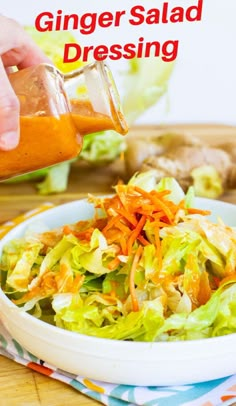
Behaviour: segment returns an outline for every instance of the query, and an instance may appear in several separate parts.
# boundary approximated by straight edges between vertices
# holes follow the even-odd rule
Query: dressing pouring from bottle
[[[119,95],[110,69],[102,62],[93,62],[76,71],[64,75],[51,65],[42,64],[9,74],[9,80],[20,102],[20,143],[15,149],[8,151],[0,151],[0,180],[6,179],[60,163],[77,157],[82,148],[84,135],[107,130],[113,130],[121,134],[126,134],[128,130],[127,124],[122,111]]]

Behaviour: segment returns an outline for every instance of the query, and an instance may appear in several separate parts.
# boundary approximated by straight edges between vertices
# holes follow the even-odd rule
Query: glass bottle
[[[64,75],[51,65],[42,64],[9,74],[9,80],[20,102],[20,143],[15,149],[8,151],[0,151],[0,180],[2,180],[50,166],[76,157],[81,152],[84,135],[100,131],[113,130],[124,135],[128,130],[126,121],[122,112],[119,96],[110,69],[102,62],[93,62],[74,72]]]

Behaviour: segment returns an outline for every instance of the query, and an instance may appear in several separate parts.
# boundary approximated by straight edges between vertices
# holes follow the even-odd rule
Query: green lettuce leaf
[[[162,178],[155,188],[157,191],[161,191],[168,190],[171,192],[166,198],[169,200],[173,201],[176,204],[181,203],[179,202],[185,199],[185,194],[178,182],[173,178],[169,177],[164,177],[166,178]]]
[[[36,185],[39,192],[39,194],[44,195],[50,195],[49,194],[62,192],[66,190],[70,171],[70,167],[71,163],[70,161],[67,161],[54,166],[49,168],[48,169],[47,173],[44,180]]]
[[[37,260],[40,251],[42,247],[42,244],[38,242],[26,242],[20,239],[21,240],[16,240],[7,244],[4,248],[1,264],[1,268],[7,270],[7,275],[6,282],[7,286],[19,292],[23,292],[27,290],[33,266]]]
[[[104,132],[101,132],[89,134],[84,137],[83,142],[83,147],[81,152],[79,156],[79,160],[83,160],[92,164],[99,165],[103,165],[112,162],[126,149],[125,138],[121,135],[113,131],[108,131]]]
[[[64,300],[59,297],[59,302],[56,295],[52,305],[56,313],[55,320],[57,325],[68,330],[96,337],[123,340],[146,341],[153,341],[158,331],[164,322],[163,309],[160,301],[156,300],[152,302],[145,302],[141,310],[137,312],[131,312],[125,316],[121,314],[116,319],[112,314],[116,308],[105,302],[101,304],[88,304],[82,300],[80,296],[76,295],[72,299],[67,297]],[[110,324],[105,324],[108,319]],[[71,303],[68,305],[68,300]]]
[[[164,323],[158,333],[157,340],[161,339],[164,340],[190,340],[206,338],[228,334],[236,333],[236,283],[227,285],[226,285],[216,291],[205,305],[201,306],[189,314],[184,313],[171,315]]]
[[[148,171],[140,173],[135,173],[130,179],[128,183],[128,185],[130,185],[137,186],[146,191],[149,192],[152,190],[156,190],[155,189],[157,185],[156,178],[156,172],[155,170],[152,170]]]
[[[99,275],[111,272],[107,266],[110,261],[116,257],[116,248],[113,246],[108,246],[105,238],[101,232],[97,228],[93,232],[90,243],[86,245],[84,244],[79,244],[74,250],[74,255],[78,254],[77,255],[77,259],[80,264],[82,268],[91,273],[99,274]]]

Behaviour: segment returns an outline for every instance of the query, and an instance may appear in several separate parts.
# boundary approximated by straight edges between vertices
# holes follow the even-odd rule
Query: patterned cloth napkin
[[[98,401],[107,406],[209,406],[236,406],[236,375],[204,383],[178,386],[164,387],[140,387],[123,385],[109,384],[70,374],[44,362],[25,350],[21,345],[12,338],[0,322],[0,355],[10,358],[16,362],[32,369],[49,377],[63,382],[71,386],[80,392]],[[4,236],[9,230],[26,219],[52,207],[52,203],[46,203],[38,208],[22,215],[0,226],[0,238]]]

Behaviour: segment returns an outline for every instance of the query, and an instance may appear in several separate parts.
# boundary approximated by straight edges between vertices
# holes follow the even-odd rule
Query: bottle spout
[[[95,62],[87,65],[77,70],[64,75],[64,80],[67,96],[71,104],[72,115],[77,126],[81,134],[85,135],[93,132],[105,130],[113,130],[123,135],[125,135],[128,131],[128,126],[122,110],[120,98],[113,76],[109,67],[102,62],[96,60]],[[87,116],[87,125],[84,121]],[[93,124],[91,130],[91,122]],[[84,127],[81,129],[81,124]]]

